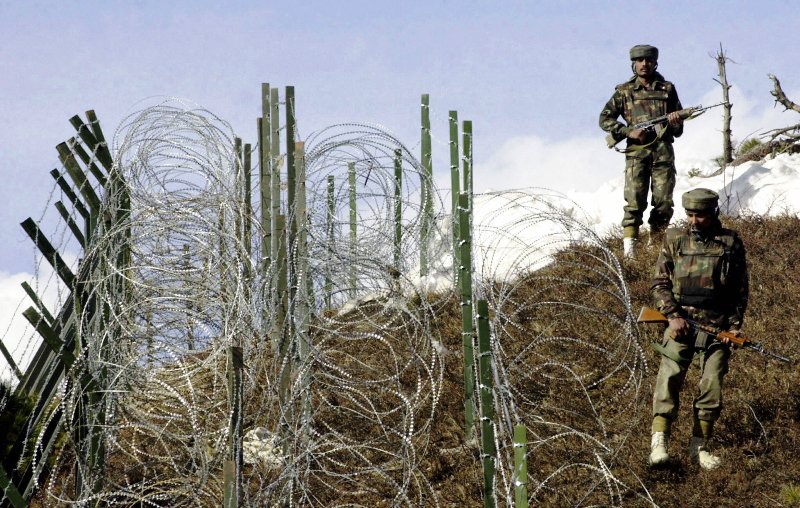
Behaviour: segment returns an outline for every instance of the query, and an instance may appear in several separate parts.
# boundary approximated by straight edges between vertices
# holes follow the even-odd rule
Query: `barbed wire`
[[[491,314],[493,356],[496,367],[495,403],[503,416],[497,420],[498,460],[502,465],[498,481],[503,495],[511,505],[515,490],[513,438],[515,425],[525,425],[528,433],[527,450],[530,496],[544,504],[578,505],[586,500],[561,498],[564,491],[584,491],[587,497],[598,496],[603,504],[619,505],[620,482],[609,469],[639,422],[647,362],[639,338],[621,265],[607,245],[588,225],[589,221],[579,205],[559,193],[546,189],[493,193],[476,196],[475,240],[476,276],[481,285],[478,290],[488,300]]]
[[[441,326],[442,315],[454,306],[451,224],[437,189],[405,145],[382,127],[343,123],[310,135],[305,143],[305,215],[283,202],[274,209],[284,214],[291,242],[285,266],[266,240],[274,230],[261,222],[260,202],[244,203],[244,175],[230,126],[209,112],[182,101],[168,100],[129,115],[114,135],[113,152],[118,181],[105,187],[100,215],[106,219],[76,268],[90,290],[76,308],[81,314],[76,333],[80,352],[54,403],[64,416],[66,441],[50,459],[51,473],[41,492],[53,504],[74,505],[97,502],[126,506],[218,506],[225,493],[225,462],[243,455],[239,496],[242,506],[299,505],[303,506],[440,505],[440,488],[430,474],[444,399],[464,396],[446,392],[448,355],[461,346],[461,335]],[[528,459],[531,464],[560,464],[552,470],[530,465],[532,498],[541,499],[580,476],[588,494],[602,488],[607,502],[618,505],[623,487],[610,466],[636,421],[645,366],[619,261],[586,225],[579,208],[556,193],[541,190],[476,195],[473,204],[475,294],[490,302],[495,388],[499,497],[514,499],[513,424],[529,428]],[[238,430],[232,380],[241,373],[242,428]],[[611,336],[594,333],[601,321],[619,332]],[[233,353],[240,347],[244,364],[240,371]],[[33,459],[30,467],[41,468],[48,455]],[[425,218],[427,198],[438,215]],[[286,172],[274,174],[285,186]]]

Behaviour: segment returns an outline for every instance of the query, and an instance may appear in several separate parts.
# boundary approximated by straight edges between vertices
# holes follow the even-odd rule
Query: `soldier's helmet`
[[[698,212],[707,212],[715,214],[717,213],[719,196],[716,192],[705,188],[697,188],[684,193],[682,196],[682,205],[687,211]]]
[[[635,60],[639,58],[644,58],[649,57],[656,61],[658,60],[658,50],[656,47],[649,45],[636,45],[630,49],[630,60]]]

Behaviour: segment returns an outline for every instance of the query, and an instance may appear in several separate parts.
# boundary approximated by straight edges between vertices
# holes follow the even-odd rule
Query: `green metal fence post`
[[[295,324],[294,317],[296,312],[298,283],[298,274],[296,246],[298,229],[296,217],[297,211],[296,205],[297,191],[297,174],[295,144],[295,130],[296,126],[295,115],[295,91],[293,86],[286,86],[286,93],[286,152],[287,170],[287,213],[288,217],[287,226],[288,231],[287,250],[287,257],[289,284],[289,293],[287,314],[289,318],[286,323],[289,336],[293,337],[295,332]]]
[[[237,475],[235,462],[227,458],[223,463],[223,483],[224,487],[223,494],[223,508],[236,508],[238,505],[236,491],[236,477]]]
[[[228,396],[230,407],[230,414],[228,442],[228,457],[224,467],[225,489],[224,507],[233,508],[239,506],[242,487],[242,477],[243,451],[242,446],[243,424],[243,387],[242,383],[244,363],[242,346],[230,346],[228,350]],[[233,471],[229,471],[232,465]]]
[[[270,145],[269,152],[270,156],[268,163],[270,187],[269,191],[271,211],[271,225],[266,225],[270,228],[270,241],[269,250],[271,263],[278,263],[280,245],[279,234],[286,234],[279,232],[277,218],[281,213],[280,156],[280,113],[279,88],[269,88],[269,141]],[[278,265],[273,270],[273,275],[268,282],[267,291],[268,295],[267,300],[271,304],[267,308],[278,307],[278,274],[282,268]],[[278,338],[274,328],[268,332],[273,348],[277,347]]]
[[[296,126],[295,117],[295,92],[293,86],[287,86],[285,91],[286,131],[286,146],[287,194],[287,211],[288,215],[292,216],[295,210],[296,188],[295,141],[295,130]],[[293,248],[296,234],[296,221],[291,221],[289,225],[289,247],[290,253]]]
[[[66,263],[34,221],[30,217],[21,223],[22,227],[40,251],[44,257],[51,265],[61,279],[70,290],[74,289],[75,276]]]
[[[89,123],[89,127],[96,143],[89,146],[97,158],[110,174],[113,166],[113,160],[105,138],[97,117],[94,110],[86,110],[86,116]]]
[[[462,175],[463,179],[462,190],[470,195],[470,206],[472,205],[473,187],[473,149],[472,122],[468,120],[463,122],[463,135],[463,173]]]
[[[527,469],[527,442],[526,429],[525,425],[519,424],[514,426],[514,473],[513,480],[515,491],[515,508],[528,508],[527,482],[528,480]]]
[[[274,217],[275,223],[275,233],[273,238],[276,242],[275,259],[276,269],[275,315],[270,336],[274,351],[282,351],[282,348],[287,340],[286,324],[288,309],[288,278],[286,232],[286,215],[279,214]]]
[[[278,243],[278,247],[275,253],[275,262],[278,264],[276,272],[277,283],[275,305],[275,318],[272,333],[272,343],[276,350],[281,351],[285,344],[288,340],[286,328],[286,322],[289,311],[289,294],[288,267],[286,247],[286,216],[282,214],[275,215],[275,238]]]
[[[349,212],[350,238],[349,250],[350,254],[349,272],[350,294],[350,298],[355,298],[357,293],[357,278],[356,267],[357,245],[357,200],[355,163],[351,161],[348,165]]]
[[[313,288],[310,271],[307,240],[308,230],[308,216],[306,198],[306,170],[305,163],[304,142],[298,140],[295,144],[295,163],[297,167],[297,176],[296,219],[298,232],[297,241],[298,292],[299,296],[297,304],[297,347],[299,364],[302,370],[299,372],[301,392],[300,398],[303,434],[307,438],[310,430],[311,414],[311,402],[309,393],[311,381],[310,360],[310,310],[313,306]]]
[[[90,230],[94,231],[97,221],[100,205],[100,199],[93,189],[90,183],[75,159],[74,155],[69,149],[66,142],[58,144],[56,148],[58,152],[60,160],[70,176],[78,190],[88,205],[90,210]]]
[[[225,242],[226,240],[224,235],[218,235],[219,241],[219,260],[218,264],[219,268],[219,290],[221,302],[228,303],[228,285],[227,280],[226,265],[225,261],[227,258],[226,246]],[[219,231],[225,231],[226,224],[225,210],[224,206],[220,206],[217,226]]]
[[[284,453],[288,453],[291,435],[291,416],[290,397],[291,379],[294,368],[292,353],[292,336],[289,330],[288,321],[290,319],[289,304],[287,245],[287,236],[286,215],[280,214],[275,217],[278,248],[276,252],[277,274],[276,315],[273,326],[272,340],[274,349],[277,353],[280,364],[278,386],[280,419],[279,420],[280,438]]]
[[[186,304],[186,317],[187,339],[187,349],[191,351],[195,350],[194,321],[192,317],[194,307],[191,300],[188,300]],[[187,274],[192,268],[191,263],[190,248],[189,244],[183,244],[183,269],[187,271]]]
[[[28,282],[22,282],[21,285],[26,293],[31,299],[42,313],[48,323],[52,325],[55,320],[54,316],[52,314],[34,291]]]
[[[22,380],[24,376],[18,367],[12,356],[1,339],[0,340],[0,351],[11,368],[14,374],[18,380]]]
[[[262,115],[257,122],[259,141],[259,179],[260,201],[260,212],[262,236],[261,242],[262,274],[266,276],[273,258],[271,237],[272,233],[272,223],[271,181],[272,173],[271,128],[271,120],[270,85],[262,82]]]
[[[107,177],[94,162],[91,156],[87,153],[79,142],[74,138],[70,138],[67,142],[68,147],[73,153],[77,155],[92,174],[104,188],[107,184]]]
[[[464,355],[464,364],[465,428],[467,442],[472,441],[474,434],[474,388],[475,384],[474,363],[472,289],[471,236],[469,226],[469,196],[465,193],[459,193],[459,219],[460,229],[459,234],[460,264],[459,268],[460,274],[459,278],[461,291],[460,296],[462,319],[462,340]]]
[[[332,246],[334,241],[335,207],[335,177],[332,175],[327,175],[327,195],[326,218],[326,229],[327,245]],[[330,309],[332,305],[332,298],[333,284],[331,262],[332,255],[328,252],[327,256],[328,258],[325,266],[324,299],[325,308]]]
[[[394,253],[393,260],[395,269],[399,272],[402,272],[402,256],[401,252],[402,238],[402,179],[402,149],[395,149],[394,170],[394,236],[393,240],[394,246]]]
[[[114,165],[109,151],[96,117],[93,110],[86,111],[88,120],[92,123],[85,125],[78,115],[73,116],[69,121],[73,125],[82,141],[89,147],[109,173]]]
[[[421,219],[420,258],[420,275],[424,276],[428,275],[428,245],[430,237],[430,233],[432,217],[432,154],[430,120],[429,94],[423,94],[421,98],[421,154],[422,174],[421,197],[421,205],[422,215]]]
[[[495,454],[496,456],[494,425],[493,370],[488,309],[488,303],[484,300],[477,300],[477,310],[479,349],[479,365],[481,413],[481,454],[484,476],[484,506],[488,508],[496,505],[494,485],[495,469]]]
[[[234,157],[235,185],[234,220],[234,227],[235,237],[238,244],[234,247],[238,260],[243,261],[243,234],[244,230],[243,225],[243,208],[244,184],[243,169],[242,140],[237,137],[234,140]]]
[[[451,223],[453,248],[453,283],[455,288],[458,280],[460,261],[460,250],[457,246],[459,235],[459,223],[458,202],[460,191],[459,150],[458,133],[458,120],[457,111],[449,111],[449,117],[450,139],[450,158],[451,180]]]
[[[3,494],[3,498],[0,498],[0,500],[7,499],[14,508],[26,508],[28,505],[13,483],[12,480],[2,465],[0,465],[0,490]]]
[[[86,248],[86,238],[78,225],[74,221],[64,205],[61,201],[57,201],[54,205],[55,207],[82,248]]]
[[[63,193],[73,205],[75,209],[81,216],[84,220],[84,237],[86,242],[88,243],[91,237],[91,226],[90,213],[78,196],[77,196],[63,176],[57,169],[52,169],[50,173]]]
[[[243,215],[242,261],[243,273],[243,277],[245,281],[244,291],[247,299],[249,300],[252,292],[252,287],[253,275],[257,267],[253,266],[252,251],[252,219],[253,215],[252,200],[252,181],[251,177],[252,165],[252,148],[251,144],[244,144],[243,176],[244,180],[244,191],[243,210],[239,212]]]
[[[91,465],[92,459],[89,455],[89,451],[84,447],[89,435],[89,412],[87,406],[87,388],[84,384],[80,374],[81,368],[74,372],[66,364],[68,373],[79,389],[72,416],[72,423],[73,439],[79,456],[89,460],[75,461],[74,467],[75,475],[75,496],[79,499],[85,495],[90,496],[92,491],[88,491],[91,480],[92,469]],[[72,292],[74,309],[73,314],[76,318],[75,331],[75,339],[70,354],[75,358],[80,356],[83,347],[82,342],[82,308],[80,284],[78,282]],[[64,351],[69,350],[65,346]]]
[[[271,133],[270,140],[271,144],[270,153],[271,154],[270,167],[271,180],[270,198],[272,209],[273,226],[271,242],[271,251],[273,260],[277,257],[278,241],[274,219],[281,213],[280,168],[279,160],[280,154],[280,114],[279,91],[276,87],[270,90],[270,125]]]
[[[245,266],[249,266],[252,253],[252,218],[253,214],[252,203],[252,181],[251,177],[252,165],[252,149],[251,144],[244,144],[244,166],[243,170],[244,186],[244,192],[243,249],[246,260]]]

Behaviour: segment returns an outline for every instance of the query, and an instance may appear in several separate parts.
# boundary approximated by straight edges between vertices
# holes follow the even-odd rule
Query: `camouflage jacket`
[[[615,141],[621,141],[633,130],[631,125],[683,109],[674,86],[671,82],[665,80],[663,76],[656,71],[651,89],[645,88],[638,80],[636,76],[631,77],[628,81],[616,86],[614,94],[604,107],[599,118],[599,124],[602,129],[612,135]],[[666,124],[667,130],[661,138],[665,141],[671,143],[674,137],[679,137],[683,131],[683,125],[673,128]],[[652,141],[656,135],[652,130],[646,142]],[[624,119],[625,124],[617,120],[620,116]]]
[[[651,290],[654,305],[660,312],[669,317],[682,316],[726,329],[737,329],[741,327],[749,296],[748,278],[744,246],[736,231],[723,228],[718,224],[706,238],[690,233],[687,228],[671,228],[666,231],[663,244],[656,265]]]

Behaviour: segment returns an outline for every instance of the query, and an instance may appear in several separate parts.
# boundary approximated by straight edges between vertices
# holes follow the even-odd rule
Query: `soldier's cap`
[[[659,53],[657,48],[653,46],[649,45],[636,45],[630,49],[630,59],[635,60],[639,58],[644,58],[649,57],[654,60],[658,60],[658,55]]]
[[[714,212],[717,210],[719,195],[714,191],[704,188],[697,188],[684,193],[682,196],[682,206],[689,211],[707,211]]]

